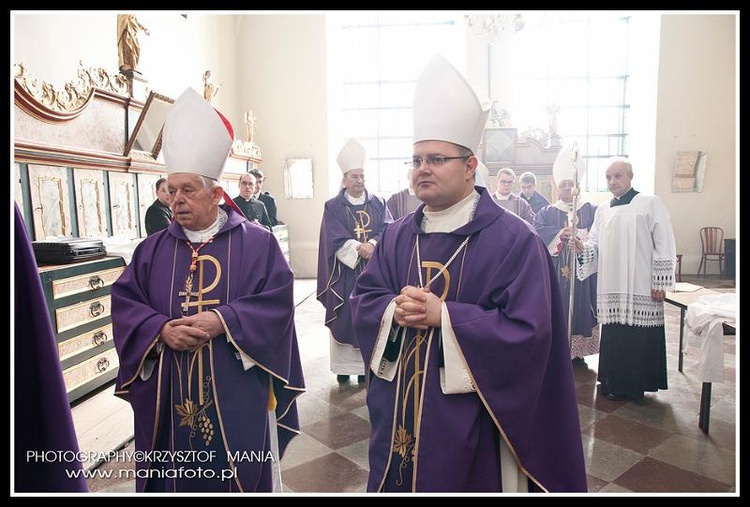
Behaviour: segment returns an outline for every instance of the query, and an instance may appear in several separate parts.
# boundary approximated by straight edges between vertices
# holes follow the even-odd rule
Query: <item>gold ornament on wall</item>
[[[102,68],[86,67],[80,60],[76,79],[64,84],[61,90],[46,81],[41,81],[30,73],[23,62],[14,64],[14,99],[17,104],[31,115],[42,120],[50,122],[68,121],[80,115],[93,97],[94,88],[121,95],[127,95],[127,82],[125,77],[119,74],[111,74]]]

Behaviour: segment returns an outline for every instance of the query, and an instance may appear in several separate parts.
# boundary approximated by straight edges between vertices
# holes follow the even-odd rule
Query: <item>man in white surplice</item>
[[[614,197],[611,201],[603,203],[597,208],[588,241],[584,243],[576,240],[576,249],[580,253],[577,270],[578,278],[582,280],[594,273],[598,273],[597,288],[597,306],[598,320],[602,325],[598,377],[604,395],[611,400],[641,399],[644,393],[667,389],[666,346],[664,319],[664,300],[666,291],[673,290],[675,281],[675,244],[669,213],[659,197],[641,194],[632,188],[633,169],[629,161],[621,157],[610,159],[606,172],[607,185]]]

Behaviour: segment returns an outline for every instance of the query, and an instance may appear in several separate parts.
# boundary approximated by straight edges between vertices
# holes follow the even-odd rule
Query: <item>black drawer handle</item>
[[[89,283],[90,289],[95,290],[104,287],[104,280],[100,277],[97,275],[90,277],[88,284]]]
[[[108,338],[107,334],[103,331],[99,330],[92,336],[92,342],[94,346],[99,346],[107,342]]]
[[[104,306],[101,302],[97,301],[96,301],[90,305],[90,314],[92,317],[96,317],[100,315],[105,311],[105,307]]]
[[[96,368],[99,373],[101,373],[105,372],[108,368],[110,364],[108,359],[106,358],[101,358],[97,361],[96,366]]]

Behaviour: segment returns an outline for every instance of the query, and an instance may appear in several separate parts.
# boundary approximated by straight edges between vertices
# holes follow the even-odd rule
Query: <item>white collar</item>
[[[194,231],[188,230],[183,227],[182,229],[189,241],[193,243],[203,243],[215,235],[227,221],[227,213],[219,206],[216,220],[214,221],[212,225],[205,229],[198,231]]]
[[[427,233],[438,232],[451,232],[467,224],[473,217],[480,195],[475,189],[469,195],[457,203],[441,211],[431,211],[423,210],[424,215],[424,219],[422,223],[422,230]]]
[[[345,190],[344,195],[348,202],[354,205],[360,205],[365,203],[366,193],[367,192],[363,192],[363,194],[359,197],[354,197],[352,196],[347,192]]]
[[[573,203],[567,203],[561,200],[559,200],[554,203],[554,207],[566,213],[572,211]],[[582,208],[582,206],[587,203],[583,199],[579,199],[577,203],[576,211]]]

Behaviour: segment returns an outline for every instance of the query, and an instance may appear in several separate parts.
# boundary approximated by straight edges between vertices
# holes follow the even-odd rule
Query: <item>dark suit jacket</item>
[[[257,199],[245,200],[242,196],[238,196],[233,199],[234,201],[242,211],[246,218],[251,221],[256,220],[263,226],[272,231],[272,223],[264,203]]]
[[[150,235],[168,227],[172,220],[172,212],[169,206],[163,204],[157,198],[149,207],[146,212],[144,220],[147,235]]]
[[[258,198],[265,206],[267,210],[272,226],[278,225],[277,212],[277,207],[275,202],[275,198],[267,192],[262,192]]]

